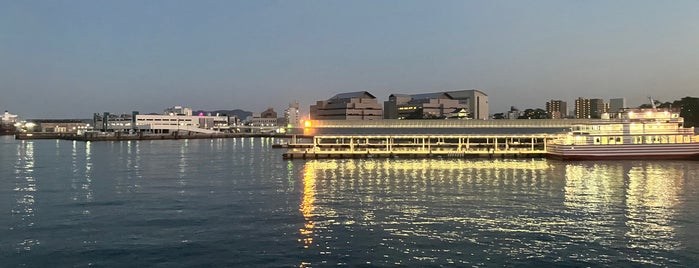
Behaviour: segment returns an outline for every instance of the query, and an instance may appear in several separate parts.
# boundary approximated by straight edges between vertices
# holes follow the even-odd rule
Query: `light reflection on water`
[[[399,266],[417,267],[434,266],[458,267],[469,266],[691,266],[699,260],[699,162],[639,161],[566,162],[537,159],[367,159],[283,161],[280,150],[271,150],[272,138],[241,138],[233,139],[122,142],[18,141],[0,138],[0,163],[10,169],[0,169],[0,238],[0,266],[50,267],[54,262],[76,267],[98,266],[171,267],[250,267]]]
[[[627,263],[665,265],[679,261],[668,257],[664,253],[682,249],[676,230],[678,194],[686,179],[683,164],[644,162],[564,162],[541,160],[379,160],[312,160],[304,163],[303,180],[304,190],[301,208],[306,224],[300,231],[300,241],[315,261],[303,261],[300,266],[377,264],[382,265],[448,265],[529,264],[533,262],[581,265]],[[365,262],[347,256],[348,251],[354,257],[379,252],[385,258],[367,258]],[[365,249],[364,253],[354,254],[353,248]]]
[[[19,251],[21,250],[30,251],[34,247],[41,244],[41,241],[33,237],[30,230],[34,227],[35,223],[36,203],[37,182],[34,176],[35,167],[34,148],[34,143],[30,141],[18,143],[16,147],[15,178],[16,178],[13,191],[16,204],[12,212],[13,218],[17,218],[14,225],[10,227],[11,230],[16,231],[26,232],[25,237],[16,244],[15,250]]]

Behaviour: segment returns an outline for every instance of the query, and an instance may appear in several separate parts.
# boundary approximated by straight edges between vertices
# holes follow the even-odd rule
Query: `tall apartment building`
[[[546,112],[548,113],[549,117],[553,119],[557,119],[566,118],[568,115],[567,108],[567,104],[565,101],[557,100],[552,100],[546,103]]]
[[[310,105],[310,118],[316,120],[378,120],[382,119],[382,108],[375,96],[366,91],[358,91],[360,92],[340,93],[327,100],[323,101],[317,101],[315,105]]]
[[[594,118],[600,118],[602,114],[606,112],[604,100],[600,99],[584,99],[580,96],[575,102],[575,117],[579,119]]]
[[[287,126],[291,128],[300,127],[300,120],[299,103],[297,102],[292,102],[294,103],[290,103],[288,108],[286,109],[284,114],[285,118],[285,122]]]
[[[625,98],[613,98],[615,99],[610,99],[608,112],[612,114],[616,114],[617,113],[622,109],[627,107]]]

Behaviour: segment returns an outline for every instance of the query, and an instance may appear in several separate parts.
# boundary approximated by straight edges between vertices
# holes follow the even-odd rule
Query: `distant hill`
[[[225,110],[205,111],[201,110],[193,112],[193,115],[197,115],[201,113],[205,114],[217,115],[215,114],[224,115],[235,116],[240,119],[243,120],[252,115],[252,112],[238,109],[234,109],[236,110]]]

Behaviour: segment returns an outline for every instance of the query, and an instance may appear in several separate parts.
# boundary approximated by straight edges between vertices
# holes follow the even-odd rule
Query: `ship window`
[[[594,140],[594,144],[600,144],[600,138],[598,137],[597,136]]]

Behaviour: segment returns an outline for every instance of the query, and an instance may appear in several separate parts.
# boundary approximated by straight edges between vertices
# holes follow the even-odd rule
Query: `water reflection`
[[[89,203],[93,201],[94,197],[92,187],[93,176],[92,163],[92,142],[81,142],[73,141],[72,144],[71,163],[72,167],[71,188],[73,192],[72,200],[83,203]],[[84,206],[84,210],[80,211],[81,214],[86,215],[90,214],[89,206]]]
[[[379,253],[385,258],[369,264],[386,265],[486,265],[495,262],[511,265],[536,259],[552,264],[572,261],[576,265],[625,263],[665,265],[674,262],[657,251],[676,251],[682,246],[677,237],[676,208],[680,203],[679,190],[684,187],[685,174],[682,164],[643,162],[565,162],[542,160],[478,160],[428,159],[416,160],[394,159],[363,160],[312,160],[303,163],[303,196],[300,208],[306,224],[300,229],[300,242],[313,257],[301,266],[317,264],[367,265],[352,248],[369,248],[372,253]]]
[[[34,174],[35,169],[34,142],[30,141],[23,141],[17,144],[15,167],[15,184],[13,190],[16,202],[15,208],[11,211],[13,216],[17,221],[10,229],[30,236],[32,232],[26,230],[32,228],[35,224],[36,199],[35,195],[37,191],[37,183]],[[16,250],[23,250],[30,251],[36,246],[41,244],[40,240],[30,237],[26,237],[16,243]]]

